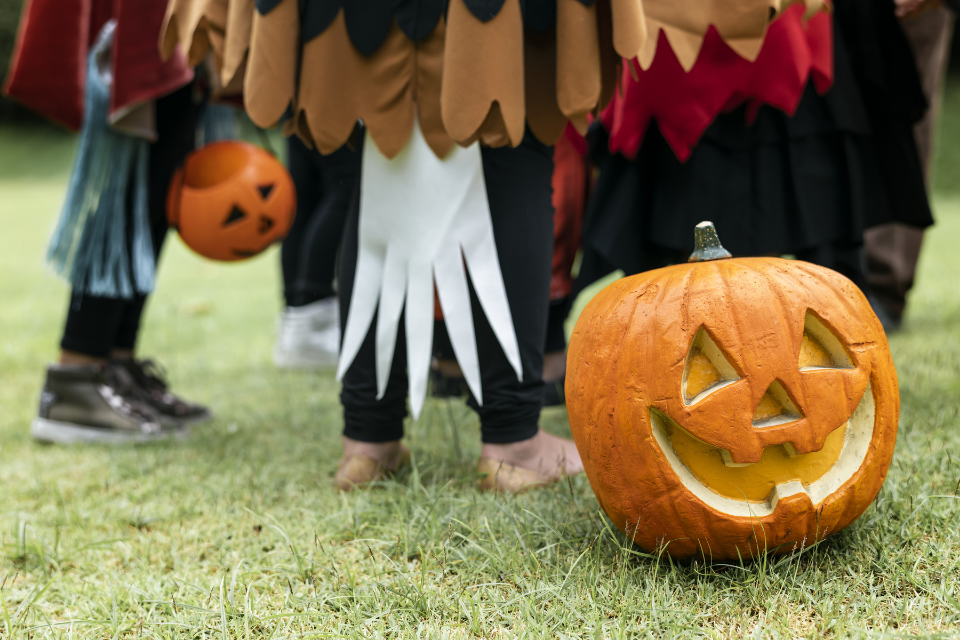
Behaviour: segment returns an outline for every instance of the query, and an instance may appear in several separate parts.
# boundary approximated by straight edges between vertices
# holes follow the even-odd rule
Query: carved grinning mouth
[[[780,499],[800,493],[806,493],[815,506],[841,487],[862,465],[872,440],[875,420],[875,404],[871,388],[869,384],[859,404],[847,422],[828,436],[822,450],[806,454],[795,454],[789,444],[767,447],[759,463],[739,465],[731,463],[729,452],[703,442],[695,437],[670,418],[655,408],[650,407],[650,423],[655,440],[681,482],[691,493],[714,509],[733,516],[762,517],[773,513]]]

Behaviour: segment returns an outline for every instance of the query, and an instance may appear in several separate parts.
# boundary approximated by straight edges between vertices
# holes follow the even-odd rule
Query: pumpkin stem
[[[732,254],[723,247],[720,242],[714,224],[709,221],[704,221],[695,226],[695,249],[688,260],[688,262],[698,262],[732,258]]]

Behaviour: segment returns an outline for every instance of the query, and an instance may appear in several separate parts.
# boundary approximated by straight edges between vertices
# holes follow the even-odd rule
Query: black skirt
[[[904,98],[912,95],[908,70],[916,68],[900,65],[897,73],[886,75],[884,91],[898,94],[901,106],[891,108],[897,101],[878,101],[875,82],[865,91],[866,78],[877,78],[876,69],[858,68],[847,44],[851,33],[859,52],[870,35],[863,29],[844,29],[844,22],[855,23],[856,14],[838,7],[860,4],[862,0],[837,1],[834,84],[822,97],[809,85],[793,117],[768,106],[761,107],[753,124],[745,120],[745,106],[718,117],[707,130],[686,163],[680,162],[655,126],[650,127],[634,161],[608,152],[604,133],[600,131],[594,147],[600,175],[584,221],[583,254],[578,289],[617,268],[632,273],[686,260],[693,248],[694,226],[704,220],[714,221],[723,245],[735,255],[794,255],[835,269],[861,284],[859,249],[865,228],[894,220],[921,227],[933,224],[911,127],[924,108]],[[889,19],[896,22],[890,2]],[[902,54],[911,56],[908,46]]]

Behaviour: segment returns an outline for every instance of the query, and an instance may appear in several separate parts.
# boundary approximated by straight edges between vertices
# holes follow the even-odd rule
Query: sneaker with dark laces
[[[135,384],[139,399],[157,413],[164,425],[171,426],[205,421],[212,417],[212,413],[207,407],[187,401],[170,392],[163,367],[151,359],[132,359],[117,359],[109,361],[108,368],[117,368],[129,375]]]
[[[155,411],[140,400],[133,378],[124,370],[103,365],[55,365],[48,366],[45,384],[41,396],[38,416],[31,424],[31,434],[37,441],[66,444],[77,443],[110,443],[147,442],[185,434],[184,427],[164,425]]]

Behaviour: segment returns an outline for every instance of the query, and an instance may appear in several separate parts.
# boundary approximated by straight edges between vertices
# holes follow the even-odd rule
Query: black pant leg
[[[60,343],[60,349],[98,358],[106,358],[114,346],[115,338],[128,302],[125,299],[77,295],[73,294],[69,305],[64,329]]]
[[[559,299],[549,301],[547,331],[545,342],[545,353],[553,353],[563,351],[567,345],[565,329],[565,322],[571,309],[574,298],[571,294]]]
[[[537,433],[542,397],[542,366],[546,329],[553,241],[552,170],[552,149],[528,136],[518,149],[483,149],[483,164],[499,260],[520,350],[523,381],[518,380],[483,312],[471,285],[471,294],[484,400],[482,408],[472,399],[470,403],[480,416],[483,442],[506,443],[528,439]],[[406,414],[406,352],[401,319],[393,365],[384,397],[376,401],[375,350],[375,319],[362,346],[344,379],[341,400],[344,407],[345,435],[354,439],[373,442],[399,439],[402,435],[402,422]],[[341,324],[345,325],[356,268],[359,200],[355,197],[341,249],[340,278]]]
[[[302,293],[298,284],[302,264],[309,250],[306,240],[308,226],[317,213],[323,194],[323,185],[318,164],[312,156],[316,151],[309,149],[297,136],[292,136],[287,139],[288,161],[288,169],[294,182],[296,195],[296,214],[292,225],[281,246],[281,267],[284,285],[284,295],[287,306],[300,306],[307,303],[302,301]]]
[[[482,407],[472,398],[469,403],[480,415],[482,440],[487,443],[510,443],[536,436],[542,401],[542,378],[543,356],[546,337],[549,293],[553,251],[552,148],[539,142],[528,132],[518,148],[482,149],[483,167],[499,261],[519,347],[524,380],[518,380],[480,306],[475,294],[471,291],[484,402]]]
[[[407,414],[407,397],[408,381],[406,371],[406,347],[404,333],[404,317],[400,318],[396,347],[387,387],[383,398],[377,400],[375,339],[377,319],[375,314],[370,328],[354,360],[344,376],[340,399],[344,412],[344,435],[355,440],[370,442],[384,442],[403,438],[403,421]],[[355,188],[341,248],[339,297],[341,312],[340,316],[341,328],[344,333],[356,272],[358,250],[359,182]]]
[[[326,156],[308,148],[298,139],[291,138],[289,144],[289,165],[297,190],[297,218],[282,247],[282,264],[284,275],[285,297],[288,306],[302,306],[334,295],[334,285],[338,250],[349,211],[354,188],[359,183],[360,165],[360,153],[345,146]]]

